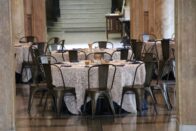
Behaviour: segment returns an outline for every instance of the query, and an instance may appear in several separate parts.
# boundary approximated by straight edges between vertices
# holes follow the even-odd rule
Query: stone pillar
[[[131,0],[130,4],[131,12],[131,23],[130,21],[131,29],[131,38],[134,39],[138,39],[140,34],[142,34],[144,31],[144,18],[143,11],[144,13],[143,8],[143,0]]]
[[[139,35],[145,33],[154,34],[158,37],[156,38],[171,38],[171,37],[174,32],[174,0],[131,0],[131,30],[132,38],[138,38]]]
[[[154,0],[156,1],[152,0],[155,2],[155,30],[154,30],[157,37],[158,38],[171,38],[171,37],[174,32],[174,6],[175,8],[174,4],[174,0]]]
[[[32,0],[24,0],[24,20],[25,34],[26,36],[33,35],[32,32]]]
[[[37,37],[38,39],[38,41],[45,42],[46,40],[47,33],[46,18],[46,0],[24,0],[24,10],[25,28],[25,35],[32,35]]]
[[[13,44],[18,42],[20,38],[24,36],[25,35],[24,22],[24,4],[23,0],[13,0],[12,3],[12,32],[13,40]]]
[[[46,40],[47,33],[46,20],[46,4],[45,0],[32,0],[32,32],[34,36],[38,37],[38,41],[45,42]]]
[[[15,129],[15,113],[14,109],[15,93],[15,78],[14,59],[14,53],[12,41],[11,12],[11,2],[14,0],[0,0],[0,47],[0,73],[0,131],[10,131]]]
[[[180,125],[180,131],[196,131],[196,102],[195,98],[196,90],[196,40],[196,0],[175,0],[175,10],[176,16],[175,14],[176,36],[176,41],[177,49],[176,47],[177,63],[177,69],[176,67],[177,73],[177,109],[178,117]]]

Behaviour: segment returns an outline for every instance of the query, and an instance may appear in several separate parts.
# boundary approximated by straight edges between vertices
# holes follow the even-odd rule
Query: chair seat
[[[30,84],[30,88],[33,89],[37,88],[41,90],[41,89],[45,89],[48,90],[47,85],[46,83],[38,83],[36,84]]]
[[[86,89],[87,94],[88,93],[93,92],[102,92],[105,91],[103,92],[108,91],[110,90],[108,89],[96,88],[89,88],[91,89]]]
[[[64,94],[65,93],[70,93],[75,94],[75,88],[73,87],[69,87],[57,86],[59,87],[55,87],[51,90],[56,93],[60,93],[60,92]]]
[[[143,88],[143,85],[134,85],[134,87],[132,86],[125,86],[124,85],[123,90],[129,90],[136,89]]]

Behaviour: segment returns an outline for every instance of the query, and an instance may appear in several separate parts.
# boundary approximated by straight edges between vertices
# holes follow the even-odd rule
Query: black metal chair
[[[96,41],[92,43],[92,47],[95,48],[95,47],[107,49],[105,48],[113,48],[113,43],[108,41]]]
[[[128,36],[124,36],[121,41],[120,43],[122,43],[124,48],[130,47],[131,46],[130,39]]]
[[[172,109],[172,105],[170,99],[169,93],[168,89],[169,91],[169,86],[173,86],[175,85],[175,81],[169,81],[169,77],[170,73],[171,72],[175,73],[173,68],[174,68],[173,65],[173,59],[174,58],[170,59],[170,49],[169,45],[170,43],[170,39],[163,39],[161,42],[162,52],[163,56],[163,60],[159,60],[158,71],[157,83],[153,85],[152,84],[152,89],[155,90],[161,90],[162,95],[163,97],[168,110],[171,110]],[[164,76],[167,76],[166,79],[163,79]]]
[[[57,50],[61,52],[63,52],[64,48],[64,46],[65,40],[59,40],[59,38],[57,37],[53,37],[55,38],[51,38],[47,43],[45,50],[45,54],[50,54],[52,50],[53,51],[57,51]]]
[[[157,41],[153,41],[153,43],[148,44],[150,43],[144,43],[143,49],[142,53],[153,53],[153,55],[154,53],[153,58],[156,59],[156,61],[159,61],[158,51],[157,46]]]
[[[115,115],[115,111],[112,99],[111,93],[111,89],[112,89],[115,76],[116,70],[116,66],[111,64],[99,64],[101,65],[96,65],[89,67],[88,72],[88,89],[86,89],[85,94],[84,104],[84,108],[83,112],[85,112],[86,103],[87,97],[89,97],[91,98],[92,112],[92,117],[94,117],[96,111],[96,107],[98,98],[106,98],[113,114],[114,115]],[[95,81],[99,83],[95,84],[94,83]],[[98,73],[98,77],[97,75]]]
[[[33,46],[30,47],[30,51],[32,58],[33,66],[31,68],[32,75],[33,81],[33,83],[29,83],[30,89],[29,98],[28,107],[28,111],[29,115],[31,113],[31,109],[33,102],[33,101],[35,94],[40,93],[41,91],[42,95],[40,101],[40,105],[42,104],[42,100],[45,93],[46,91],[47,93],[48,89],[47,85],[45,81],[45,76],[43,71],[41,67],[40,66],[40,62],[43,61],[43,57],[47,58],[47,61],[53,59],[57,62],[57,61],[54,57],[50,56],[46,55],[48,56],[40,56],[39,51],[39,49]],[[39,79],[38,81],[38,76],[41,76],[41,82]]]
[[[163,39],[162,41],[161,39],[161,43],[162,51],[163,59],[164,60],[160,61],[159,67],[160,65],[160,76],[159,74],[160,80],[164,75],[168,74],[167,77],[167,81],[169,78],[169,74],[172,70],[173,72],[172,67],[172,63],[173,57],[171,60],[170,55],[170,51],[171,53],[170,48],[170,39]],[[174,53],[172,52],[173,54],[171,55],[174,55]]]
[[[86,59],[88,60],[92,60],[92,61],[96,60],[100,60],[103,59],[108,61],[112,60],[112,55],[106,52],[92,52],[94,53],[90,53],[86,55]]]
[[[31,42],[31,44],[33,44],[37,43],[38,40],[36,36],[24,36],[19,39],[19,43],[24,43],[22,44],[26,43]],[[29,76],[27,74],[27,68],[30,68],[32,64],[29,60],[29,53],[28,55],[28,61],[23,61],[22,63],[21,74],[22,74],[24,69],[26,69],[25,72],[26,70],[26,76]],[[20,81],[22,82],[22,76]],[[26,79],[29,80],[29,78]]]
[[[32,47],[36,47],[38,49],[39,55],[43,55],[44,54],[44,50],[45,44],[44,42],[34,42],[30,45],[28,55],[28,60],[27,61],[23,61],[22,64],[21,73],[22,75],[25,68],[25,73],[28,81],[30,78],[28,78],[28,74],[27,69],[30,68],[31,69],[34,64],[31,57],[33,57],[31,55],[33,54],[29,53],[32,51],[30,51]],[[22,83],[22,79],[21,77],[21,81]],[[32,71],[31,72],[32,74]]]
[[[44,113],[47,105],[47,101],[49,96],[52,96],[52,98],[57,115],[59,117],[61,113],[63,101],[64,99],[64,95],[70,95],[71,92],[72,96],[73,94],[76,100],[76,95],[75,88],[73,87],[67,87],[65,84],[65,83],[64,79],[63,74],[59,66],[55,64],[40,64],[43,66],[44,74],[45,72],[46,83],[48,90],[46,93],[46,98],[43,111]],[[60,86],[54,86],[52,83],[52,77],[51,68],[57,68],[55,69],[59,72],[59,76],[60,76],[62,80],[62,84],[64,85]]]
[[[144,84],[140,85],[136,85],[135,82],[136,77],[138,69],[143,63],[139,64],[136,69],[135,72],[134,78],[133,82],[131,86],[127,86],[123,87],[122,96],[121,100],[120,109],[119,113],[121,113],[122,104],[123,104],[124,95],[131,92],[131,93],[134,92],[136,96],[136,102],[137,110],[141,112],[142,110],[142,106],[145,99],[145,95],[144,97],[145,92],[149,94],[150,94],[150,95],[152,99],[155,113],[157,114],[156,102],[153,94],[151,88],[150,83],[151,85],[152,76],[153,72],[153,68],[155,63],[151,61],[151,62],[149,61],[147,62],[145,62],[146,74],[145,80]]]
[[[122,48],[118,49],[112,53],[112,59],[115,54],[116,53],[120,53],[120,60],[128,60],[129,49],[127,48]]]
[[[70,63],[71,62],[78,62],[79,61],[79,57],[78,59],[79,55],[85,55],[84,56],[84,61],[86,58],[86,53],[84,51],[74,50],[66,50],[63,54],[62,52],[62,57],[64,62],[66,60],[65,55],[67,52],[68,54]],[[83,54],[81,54],[81,53],[82,53]]]
[[[143,46],[143,42],[136,42],[138,41],[131,43],[132,49],[132,53],[133,51],[131,58],[132,59],[133,58],[135,60],[142,60],[142,54]]]
[[[25,37],[21,37],[19,40],[19,43],[23,43],[34,42],[38,42],[38,40],[36,36],[23,36]]]

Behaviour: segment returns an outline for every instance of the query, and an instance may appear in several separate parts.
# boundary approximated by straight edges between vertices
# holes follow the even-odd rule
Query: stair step
[[[100,22],[96,22],[98,23],[78,23],[80,24],[76,23],[66,23],[68,24],[62,23],[54,23],[54,26],[62,27],[63,28],[76,27],[105,27],[105,21],[104,23]]]
[[[105,19],[105,14],[109,14],[107,13],[111,12],[111,0],[60,0],[60,16],[57,21],[58,22],[48,22],[48,30],[51,31],[97,31],[105,31],[106,24]]]
[[[108,6],[104,4],[98,4],[100,5],[96,4],[92,4],[84,5],[78,4],[74,4],[72,5],[60,5],[60,9],[85,9],[83,10],[90,9],[108,9]]]
[[[85,32],[92,31],[96,32],[101,31],[105,31],[105,28],[80,28],[82,27],[78,28],[64,28],[52,27],[48,27],[47,31],[48,29],[48,31],[57,32],[63,32],[61,31],[68,32],[78,32],[76,31]]]
[[[105,15],[101,14],[92,14],[94,13],[90,14],[83,14],[77,13],[79,14],[63,14],[62,13],[61,18],[71,19],[69,18],[84,18],[85,19],[90,18],[94,18],[101,19],[105,18]]]
[[[63,18],[59,18],[58,21],[60,23],[86,23],[99,22],[105,22],[105,18],[98,18],[100,19],[96,18],[73,18],[67,19]]]
[[[60,12],[61,10],[61,14],[67,14],[74,13],[72,14],[77,13],[75,14],[82,13],[95,13],[106,14],[111,11],[110,10],[110,9],[101,10],[99,9],[82,9],[84,10],[78,9],[61,9]]]

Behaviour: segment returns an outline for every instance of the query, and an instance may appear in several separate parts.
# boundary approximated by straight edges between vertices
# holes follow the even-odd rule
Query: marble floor
[[[118,114],[114,117],[111,115],[97,115],[93,120],[90,115],[84,116],[72,115],[66,111],[62,113],[60,118],[54,117],[56,116],[50,106],[48,106],[46,111],[42,115],[42,106],[38,105],[40,96],[37,96],[33,105],[31,115],[27,114],[27,108],[29,92],[29,84],[17,84],[16,91],[16,131],[62,131],[60,130],[69,131],[126,131],[178,131],[176,115],[175,114],[175,108],[171,111],[167,110],[161,96],[158,92],[156,93],[158,104],[157,103],[158,111],[158,115],[155,115],[152,107],[150,106],[146,112],[142,114],[134,114],[128,113]],[[170,94],[172,99],[173,97],[173,89],[171,89]],[[173,99],[172,104],[174,104]]]

